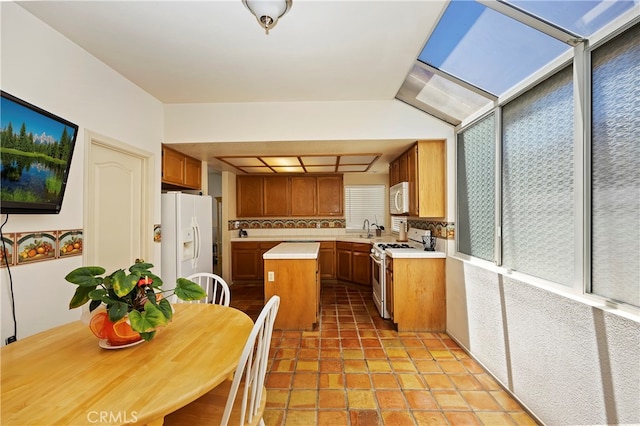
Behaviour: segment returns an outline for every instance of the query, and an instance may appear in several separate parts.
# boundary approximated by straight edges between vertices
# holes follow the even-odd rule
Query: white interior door
[[[85,221],[84,244],[85,264],[104,266],[108,273],[120,268],[128,268],[138,258],[152,262],[151,243],[153,239],[152,210],[153,202],[150,172],[152,154],[107,138],[88,133],[88,140],[85,194]]]

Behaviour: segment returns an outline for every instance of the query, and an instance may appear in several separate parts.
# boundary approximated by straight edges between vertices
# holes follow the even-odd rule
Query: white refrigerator
[[[213,272],[212,221],[212,197],[189,194],[178,192],[169,192],[161,194],[161,275],[164,289],[174,289],[177,278],[186,277],[197,272]]]

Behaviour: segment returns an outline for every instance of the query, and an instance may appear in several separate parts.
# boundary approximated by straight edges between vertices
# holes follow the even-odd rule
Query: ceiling
[[[207,103],[317,101],[361,101],[394,99],[433,28],[449,1],[390,1],[344,0],[338,1],[294,0],[292,8],[267,35],[240,0],[212,1],[36,1],[18,2],[22,7],[58,31],[163,103]],[[333,155],[340,153],[352,155],[377,153],[382,155],[369,171],[376,172],[386,171],[388,161],[402,152],[412,141],[336,141],[314,144],[313,150],[288,142],[270,142],[266,144],[180,144],[172,147],[201,159],[213,159],[217,156],[241,156],[249,153],[260,155]],[[212,161],[221,167],[225,163]]]

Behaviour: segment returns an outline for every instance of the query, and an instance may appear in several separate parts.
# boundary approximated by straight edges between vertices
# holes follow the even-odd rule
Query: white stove
[[[390,318],[386,303],[385,262],[385,258],[387,255],[391,257],[444,257],[442,252],[430,251],[425,251],[423,241],[423,237],[431,237],[430,231],[413,228],[410,228],[407,234],[407,242],[379,242],[374,244],[371,250],[372,268],[372,278],[373,296],[374,302],[382,318]]]

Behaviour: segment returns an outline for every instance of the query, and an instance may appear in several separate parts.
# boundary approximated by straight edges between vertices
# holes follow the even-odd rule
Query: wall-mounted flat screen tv
[[[0,209],[2,214],[58,214],[61,208],[79,126],[5,92],[1,91],[0,114]]]

